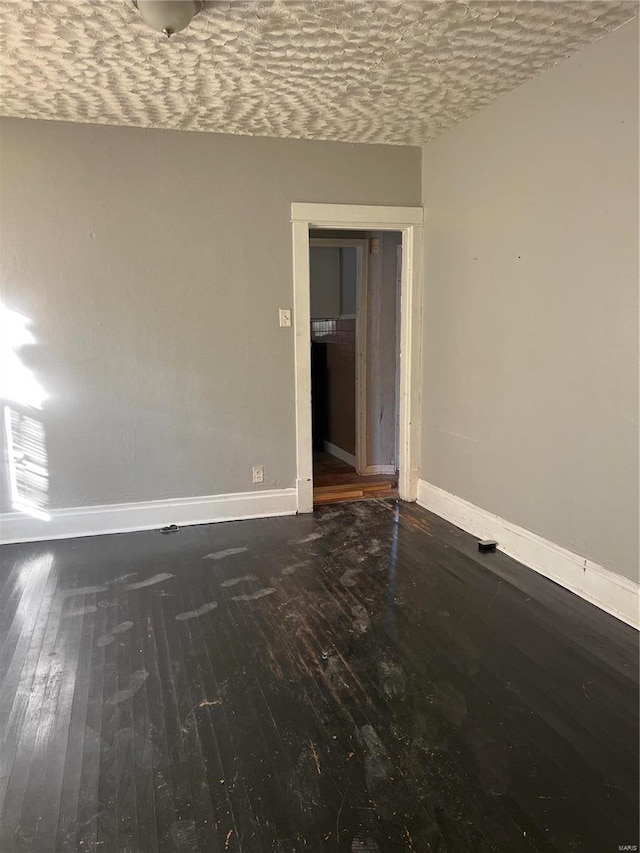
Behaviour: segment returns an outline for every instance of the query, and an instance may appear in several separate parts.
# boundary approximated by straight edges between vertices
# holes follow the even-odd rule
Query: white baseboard
[[[498,549],[528,567],[545,576],[635,628],[640,628],[639,609],[640,585],[538,535],[474,505],[423,480],[419,480],[417,502],[423,507],[480,539],[495,539],[498,543]]]
[[[180,526],[295,514],[297,510],[297,488],[278,490],[270,490],[167,500],[50,510],[51,519],[46,521],[18,512],[0,514],[0,540],[1,544],[80,537],[141,530],[157,529],[172,524]]]
[[[396,475],[396,468],[392,465],[368,465],[363,467],[359,473],[363,475]]]
[[[356,466],[356,459],[355,455],[351,454],[335,445],[327,441],[323,441],[323,447],[324,451],[355,468]]]
[[[360,475],[396,475],[396,469],[394,465],[366,465],[358,469],[356,456],[347,452],[335,445],[327,441],[323,441],[323,450],[356,469]]]

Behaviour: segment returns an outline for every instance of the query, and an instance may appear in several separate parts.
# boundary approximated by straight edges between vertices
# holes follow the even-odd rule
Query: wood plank
[[[335,485],[321,486],[315,487],[313,490],[323,494],[340,493],[352,489],[357,490],[363,493],[384,489],[393,488],[396,484],[391,480],[376,480],[378,481],[363,483],[352,483]]]
[[[363,490],[360,485],[350,484],[343,485],[336,485],[316,487],[314,489],[314,493],[317,492],[323,494],[338,494],[350,490],[355,490],[362,494]]]
[[[314,505],[320,505],[330,503],[339,503],[345,501],[356,499],[363,499],[364,495],[362,491],[357,490],[343,491],[345,492],[334,493],[326,495],[314,493]]]
[[[82,784],[82,773],[85,756],[85,732],[91,687],[91,670],[94,643],[97,639],[96,630],[98,620],[96,611],[91,612],[91,606],[84,608],[75,603],[70,611],[71,615],[66,618],[81,619],[81,631],[80,652],[75,679],[67,744],[64,758],[65,762],[60,789],[60,802],[57,829],[48,829],[51,844],[55,845],[57,838],[70,849],[77,848],[77,833]],[[88,571],[89,582],[95,585],[95,575]]]
[[[378,474],[360,475],[353,472],[349,473],[329,473],[322,475],[314,475],[314,484],[319,486],[348,485],[363,485],[382,482],[387,483],[397,484],[397,476],[393,475],[382,475]]]

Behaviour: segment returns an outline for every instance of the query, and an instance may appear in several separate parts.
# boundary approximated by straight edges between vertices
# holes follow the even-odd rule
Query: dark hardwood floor
[[[121,853],[219,851],[369,853],[568,851],[614,853],[638,842],[638,645],[635,631],[501,554],[479,554],[473,539],[419,508],[389,500],[324,507],[313,515],[191,527],[170,535],[148,532],[3,547],[0,577],[0,851]]]

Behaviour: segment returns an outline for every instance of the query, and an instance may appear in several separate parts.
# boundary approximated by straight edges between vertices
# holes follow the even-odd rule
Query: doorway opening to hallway
[[[402,264],[402,233],[398,231],[353,231],[310,228],[309,236],[310,323],[313,462],[313,500],[315,505],[334,502],[379,497],[396,497],[398,482],[400,292]]]

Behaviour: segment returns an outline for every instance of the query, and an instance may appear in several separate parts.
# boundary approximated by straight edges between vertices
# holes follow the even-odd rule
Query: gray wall
[[[357,290],[358,268],[358,253],[356,248],[350,247],[342,247],[340,250],[340,314],[343,316],[351,316],[355,317],[357,312]]]
[[[422,478],[630,578],[638,573],[638,317],[638,24],[634,21],[513,92],[423,149],[423,195],[426,225],[422,447]]]
[[[252,490],[251,465],[265,464],[265,489],[295,485],[294,355],[292,330],[278,327],[278,308],[292,306],[291,201],[412,205],[420,203],[420,149],[293,141],[3,119],[0,123],[1,191],[0,295],[5,305],[30,317],[37,344],[22,351],[49,396],[41,414],[46,433],[50,482],[50,507],[67,507]]]
[[[341,249],[337,247],[323,246],[310,246],[310,313],[311,319],[323,319],[336,318],[340,316],[341,291]]]
[[[342,316],[356,316],[357,268],[357,249],[349,247],[316,246],[310,246],[310,315],[312,319],[321,319],[338,318]]]
[[[367,302],[367,464],[372,465],[397,465],[396,452],[397,409],[396,404],[397,361],[399,343],[397,339],[397,247],[402,244],[402,232],[370,232],[369,236],[379,239],[379,253],[368,255],[369,275]]]

